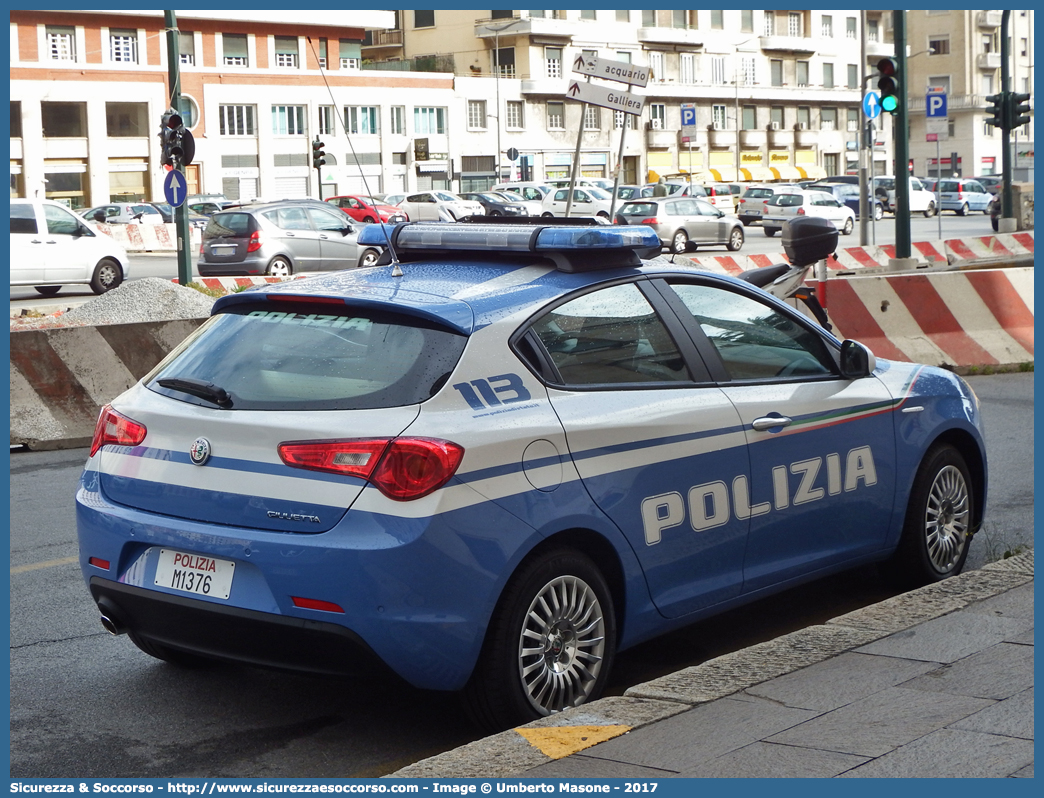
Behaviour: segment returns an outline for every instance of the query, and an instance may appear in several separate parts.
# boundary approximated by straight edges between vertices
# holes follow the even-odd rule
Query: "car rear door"
[[[90,277],[99,255],[96,238],[92,235],[84,235],[82,229],[86,226],[82,219],[60,206],[49,204],[42,204],[42,209],[46,226],[44,272],[45,280],[50,283],[69,282],[81,282]]]
[[[41,231],[46,229],[43,219],[37,219],[37,205],[27,202],[15,202],[10,204],[11,233],[10,238],[10,285],[42,283],[44,279],[44,268],[46,257],[45,235]]]
[[[290,255],[294,262],[296,272],[320,270],[322,256],[321,249],[320,232],[311,225],[305,206],[288,204],[263,213],[264,218],[273,228],[265,233],[278,239],[282,249]]]
[[[357,234],[345,214],[332,212],[320,207],[308,207],[307,211],[309,218],[318,232],[320,248],[320,256],[317,269],[325,271],[355,268],[358,262]]]
[[[530,326],[530,336],[555,369],[547,394],[566,432],[570,455],[594,503],[613,520],[627,538],[641,564],[656,608],[667,617],[679,616],[736,596],[740,589],[748,519],[730,511],[727,495],[735,482],[742,490],[749,468],[745,441],[735,409],[722,391],[710,383],[690,340],[675,338],[670,331],[670,311],[646,280],[597,288],[546,311]]]

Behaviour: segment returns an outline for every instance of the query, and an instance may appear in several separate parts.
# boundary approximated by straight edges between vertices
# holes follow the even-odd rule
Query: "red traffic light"
[[[179,128],[183,126],[183,119],[178,113],[172,113],[165,116],[165,123],[168,128],[173,129]]]
[[[877,67],[878,71],[882,77],[893,77],[897,74],[898,68],[896,60],[892,58],[883,58],[878,62]]]

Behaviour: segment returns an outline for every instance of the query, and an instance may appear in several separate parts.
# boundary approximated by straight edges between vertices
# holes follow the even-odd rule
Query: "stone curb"
[[[608,697],[525,725],[521,728],[535,728],[622,724],[634,730],[791,672],[834,657],[887,636],[1005,592],[1034,579],[1034,556],[1032,550],[939,583],[928,585],[793,633],[729,654],[628,689],[623,697]],[[553,761],[514,730],[508,730],[415,763],[390,774],[385,778],[516,778],[535,767]]]

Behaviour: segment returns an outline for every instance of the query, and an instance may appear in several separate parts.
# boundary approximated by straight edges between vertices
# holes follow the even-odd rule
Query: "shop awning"
[[[758,166],[752,166],[750,167],[745,167],[740,170],[742,178],[746,181],[751,182],[764,182],[776,179],[772,171],[768,167]]]
[[[708,171],[713,177],[716,182],[736,182],[736,169],[733,167],[717,166],[719,167],[710,168]]]
[[[415,162],[418,173],[448,172],[449,166],[449,161],[418,161]]]
[[[827,177],[826,170],[817,165],[804,165],[806,166],[797,167],[797,169],[805,179],[821,179]]]
[[[774,176],[774,179],[779,180],[793,181],[803,179],[805,179],[805,175],[795,167],[787,165],[782,165],[774,167],[769,167],[770,171]]]

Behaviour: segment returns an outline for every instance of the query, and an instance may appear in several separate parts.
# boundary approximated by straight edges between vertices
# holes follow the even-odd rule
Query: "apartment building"
[[[792,179],[853,171],[857,168],[862,86],[877,60],[891,54],[891,12],[866,11],[867,61],[859,61],[863,27],[860,11],[757,10],[398,11],[391,30],[367,31],[362,58],[388,64],[420,58],[439,59],[457,74],[457,91],[468,106],[468,128],[476,155],[485,167],[501,153],[518,150],[517,162],[500,158],[503,175],[518,175],[522,168],[536,180],[568,177],[581,125],[580,174],[587,177],[610,177],[621,152],[621,129],[627,126],[622,149],[622,180],[641,183],[660,174],[689,170],[710,179]],[[580,53],[649,67],[653,78],[644,90],[645,107],[640,117],[589,105],[566,100],[565,91],[574,60]],[[891,132],[885,130],[874,156],[874,172],[891,171]],[[697,117],[695,136],[682,137],[681,105],[695,104]]]
[[[1001,92],[1001,36],[1002,10],[955,10],[933,9],[908,12],[906,16],[908,41],[912,53],[907,62],[910,123],[910,152],[916,174],[931,176],[940,171],[944,175],[958,173],[964,176],[1000,174],[1002,161],[1002,135],[1000,130],[985,124],[987,116],[987,96]],[[1009,90],[1022,93],[1033,93],[1034,11],[1013,9],[1009,31],[1010,77]],[[927,94],[936,90],[947,94],[948,134],[938,143],[941,165],[936,164],[937,144],[927,140],[925,108]],[[1016,147],[1029,152],[1029,163],[1025,158],[1013,159],[1015,180],[1032,180],[1032,122],[1011,134]],[[957,164],[952,163],[952,152],[957,154]]]

